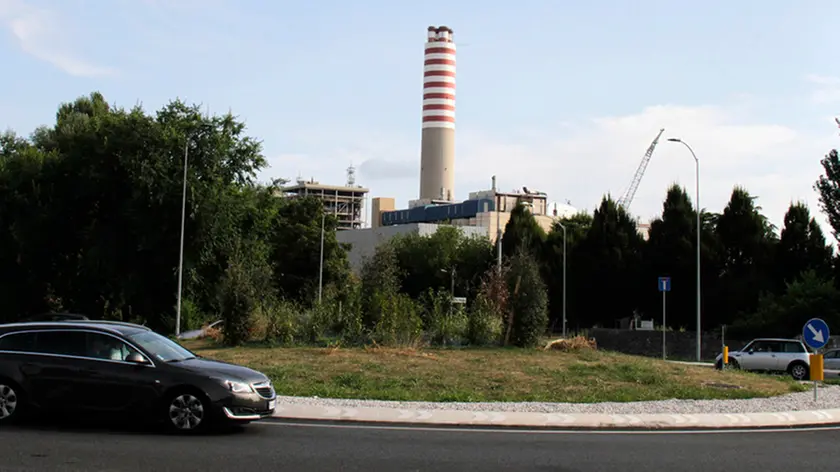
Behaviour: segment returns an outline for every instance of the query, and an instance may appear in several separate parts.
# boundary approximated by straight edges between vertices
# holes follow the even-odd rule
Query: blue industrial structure
[[[479,199],[477,200],[467,200],[459,203],[438,205],[426,205],[408,209],[383,212],[381,215],[381,226],[387,226],[416,223],[428,223],[439,222],[449,220],[473,218],[479,213],[495,211],[495,202],[491,199]]]

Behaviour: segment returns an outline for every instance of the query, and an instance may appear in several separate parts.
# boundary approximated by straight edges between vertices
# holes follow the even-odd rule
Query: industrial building
[[[526,205],[540,226],[549,232],[557,219],[573,215],[577,210],[566,204],[549,204],[546,194],[526,188],[509,192],[498,191],[494,175],[490,190],[471,192],[467,200],[459,202],[455,200],[455,139],[456,49],[453,30],[444,26],[428,27],[424,53],[422,112],[421,116],[420,173],[419,199],[409,201],[407,209],[396,209],[394,198],[384,197],[373,198],[371,202],[371,227],[337,233],[338,242],[350,244],[349,259],[354,270],[360,269],[365,259],[373,254],[377,246],[397,235],[413,233],[423,235],[431,235],[443,226],[458,226],[465,235],[486,237],[494,243],[510,219],[510,212],[519,204]]]
[[[408,208],[397,210],[394,197],[377,197],[372,199],[369,228],[364,221],[364,206],[369,190],[355,184],[355,171],[352,166],[348,170],[347,186],[331,186],[298,179],[297,184],[281,189],[286,197],[315,196],[321,199],[327,212],[339,218],[338,241],[349,245],[349,257],[352,268],[358,272],[366,257],[373,255],[377,246],[398,235],[409,234],[431,235],[443,226],[458,226],[465,235],[485,237],[495,244],[510,219],[511,211],[519,204],[525,205],[545,232],[551,231],[557,220],[573,216],[579,211],[567,203],[549,202],[546,193],[530,190],[526,187],[508,192],[498,191],[494,175],[490,189],[470,193],[468,199],[460,202],[455,200],[455,144],[456,48],[453,29],[445,26],[429,26],[424,47],[420,149],[420,181],[418,198],[408,202]],[[618,202],[626,208],[631,202],[660,136],[664,130],[660,130],[644,157],[627,191]],[[649,224],[640,223],[637,227],[644,238],[648,236]]]
[[[313,179],[306,181],[298,178],[296,184],[279,189],[282,195],[287,198],[304,197],[309,196],[318,198],[322,201],[326,213],[333,215],[338,219],[338,230],[357,230],[364,227],[364,204],[370,189],[355,185],[355,170],[352,166],[347,169],[347,184],[343,186],[323,185]]]

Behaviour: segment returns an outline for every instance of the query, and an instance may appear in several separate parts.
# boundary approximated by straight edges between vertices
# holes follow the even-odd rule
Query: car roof
[[[756,338],[751,342],[759,341],[763,341],[784,342],[792,342],[801,343],[801,341],[797,339],[781,338]]]
[[[65,320],[63,321],[25,322],[21,322],[5,324],[0,325],[0,332],[18,331],[24,329],[95,329],[107,332],[125,335],[130,335],[151,330],[147,327],[126,322],[122,322],[98,320]]]

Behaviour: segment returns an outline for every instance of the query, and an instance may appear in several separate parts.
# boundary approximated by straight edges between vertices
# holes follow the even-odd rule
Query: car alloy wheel
[[[197,429],[203,422],[205,417],[205,410],[202,401],[194,395],[188,393],[184,393],[176,396],[170,403],[168,411],[169,418],[172,424],[176,429],[186,431]]]
[[[804,380],[807,375],[807,370],[805,366],[801,364],[797,364],[792,366],[790,370],[791,376],[796,380]]]
[[[17,410],[18,404],[18,395],[12,387],[4,384],[0,384],[0,421],[7,420],[13,416]]]

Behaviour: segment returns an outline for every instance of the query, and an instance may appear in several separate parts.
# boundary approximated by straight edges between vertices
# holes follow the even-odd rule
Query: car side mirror
[[[126,361],[140,365],[145,365],[149,364],[149,360],[139,353],[133,352],[126,357]]]
[[[751,350],[747,351],[750,355],[754,354],[755,350],[754,352],[754,349],[749,349]]]

